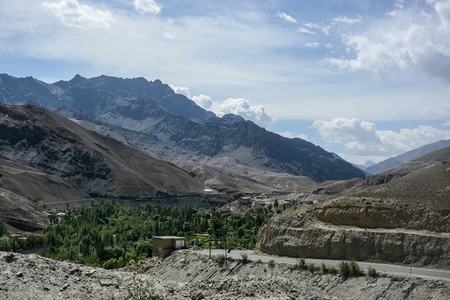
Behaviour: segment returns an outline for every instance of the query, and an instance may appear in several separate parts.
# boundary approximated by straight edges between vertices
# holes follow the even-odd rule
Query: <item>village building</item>
[[[186,246],[186,238],[184,237],[172,236],[154,236],[153,239],[153,248],[152,255],[153,257],[158,256],[162,256],[167,255],[176,250],[185,248]]]

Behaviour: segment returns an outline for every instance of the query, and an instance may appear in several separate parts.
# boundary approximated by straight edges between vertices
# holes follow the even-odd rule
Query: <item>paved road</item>
[[[370,267],[375,268],[379,274],[380,273],[423,278],[437,280],[435,279],[450,281],[450,271],[443,270],[419,268],[406,266],[374,263],[358,262],[358,264],[365,272]],[[266,262],[273,260],[279,263],[294,264],[298,262],[297,258],[265,255],[254,254],[254,250],[233,250],[226,255],[235,259],[241,259],[241,254],[247,254],[249,259],[255,261],[262,260],[260,261]],[[326,265],[337,266],[340,260],[306,259],[306,263],[313,263],[319,266],[323,261]],[[225,253],[225,250],[217,249],[212,249],[212,257]],[[196,252],[207,255],[209,255],[209,250],[207,249],[196,251]]]

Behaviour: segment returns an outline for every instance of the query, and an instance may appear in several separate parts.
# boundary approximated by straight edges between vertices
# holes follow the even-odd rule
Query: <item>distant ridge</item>
[[[369,167],[364,170],[371,174],[377,174],[388,170],[396,167],[402,164],[406,163],[419,157],[437,150],[439,150],[450,146],[450,139],[448,140],[442,140],[435,143],[429,144],[416,149],[412,150],[400,155],[385,160]]]

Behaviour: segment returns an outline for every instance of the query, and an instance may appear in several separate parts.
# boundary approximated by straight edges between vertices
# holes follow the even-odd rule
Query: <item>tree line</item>
[[[151,256],[153,247],[152,236],[173,235],[191,237],[190,245],[205,246],[211,238],[213,247],[222,248],[226,245],[235,249],[253,249],[255,244],[259,227],[270,215],[267,209],[260,209],[256,215],[248,213],[243,216],[220,212],[213,207],[209,210],[192,207],[178,207],[155,205],[148,204],[138,207],[125,206],[109,200],[102,200],[97,204],[92,203],[89,207],[82,207],[66,211],[64,216],[60,217],[54,215],[50,216],[50,225],[45,228],[42,235],[33,235],[23,239],[16,237],[7,237],[4,225],[0,220],[0,250],[28,253],[35,253],[58,260],[67,260],[92,266],[101,266],[105,268],[114,268],[126,266],[131,262]]]

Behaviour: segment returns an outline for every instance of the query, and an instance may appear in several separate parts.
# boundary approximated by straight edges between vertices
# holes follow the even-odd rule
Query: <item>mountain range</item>
[[[232,159],[241,166],[264,171],[307,177],[315,181],[338,180],[365,176],[362,171],[321,148],[301,139],[289,139],[268,131],[238,116],[226,115],[220,118],[213,113],[203,109],[185,96],[177,94],[167,85],[158,80],[148,81],[143,78],[125,79],[106,76],[101,76],[89,79],[77,75],[71,80],[48,84],[30,77],[17,78],[2,73],[0,77],[0,102],[11,104],[32,104],[45,107],[79,121],[82,126],[85,122],[102,123],[104,128],[114,132],[118,129],[125,129],[132,135],[138,133],[144,135],[146,141],[152,141],[161,145],[159,155],[183,161],[196,161],[198,157],[220,159]],[[143,143],[139,139],[132,145],[147,152],[147,142]],[[236,167],[220,171],[233,174]]]

